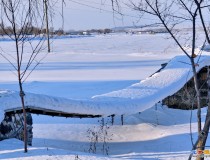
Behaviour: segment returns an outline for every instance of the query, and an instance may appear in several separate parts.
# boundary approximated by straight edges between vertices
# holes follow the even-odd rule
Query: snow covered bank
[[[158,102],[170,95],[176,92],[190,79],[191,79],[193,74],[191,70],[191,66],[188,57],[184,56],[178,56],[173,58],[164,69],[148,78],[138,83],[134,84],[127,88],[120,90],[111,92],[106,94],[94,96],[92,99],[86,100],[82,100],[68,99],[28,93],[27,92],[25,96],[26,100],[25,102],[26,106],[47,109],[69,113],[83,114],[98,115],[106,116],[114,114],[116,115],[129,114],[134,114],[145,110],[150,108]],[[1,99],[0,97],[1,110],[11,109],[14,108],[18,108],[21,106],[18,93],[11,91],[1,91],[0,93]],[[199,57],[195,60],[199,65],[197,68],[197,71],[206,66],[210,64],[210,55],[206,54]]]

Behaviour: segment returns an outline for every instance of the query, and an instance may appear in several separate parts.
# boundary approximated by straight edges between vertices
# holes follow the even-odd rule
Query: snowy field
[[[0,159],[51,159],[90,160],[123,159],[160,159],[164,160],[179,159],[186,159],[188,156],[192,147],[190,131],[190,111],[184,111],[169,109],[165,106],[159,104],[143,112],[124,117],[124,126],[121,125],[120,117],[115,117],[114,125],[111,125],[110,118],[105,118],[107,135],[100,134],[99,139],[106,138],[106,142],[105,148],[109,156],[104,155],[102,148],[104,143],[100,142],[96,144],[96,154],[91,154],[87,151],[90,149],[90,139],[91,135],[89,131],[100,131],[100,119],[85,119],[61,118],[37,115],[33,115],[34,125],[33,131],[34,133],[33,146],[29,148],[29,153],[23,153],[23,143],[14,139],[6,140],[0,142]],[[89,99],[93,96],[125,88],[146,78],[151,75],[160,68],[161,64],[166,62],[175,56],[182,54],[172,41],[168,39],[168,35],[161,34],[155,35],[131,35],[119,34],[115,35],[98,36],[81,38],[57,39],[51,42],[53,52],[49,54],[27,80],[24,85],[24,89],[28,92],[60,97],[75,99]],[[0,89],[18,90],[18,88],[15,75],[11,71],[12,69],[8,63],[1,58],[0,61]],[[1,41],[0,45],[3,51],[11,53],[14,52],[12,41]],[[192,136],[195,143],[196,138],[196,111],[192,111]],[[206,109],[202,110],[202,117],[205,117]]]

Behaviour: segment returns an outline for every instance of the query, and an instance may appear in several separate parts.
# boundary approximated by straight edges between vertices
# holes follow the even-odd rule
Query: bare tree
[[[26,107],[24,99],[25,95],[23,87],[23,84],[31,73],[32,73],[39,64],[42,59],[46,56],[46,54],[42,55],[39,54],[42,50],[44,46],[43,45],[44,36],[35,34],[30,34],[30,27],[35,26],[41,28],[43,28],[44,13],[41,6],[43,5],[43,3],[35,0],[1,0],[0,4],[1,8],[0,22],[0,26],[6,36],[10,38],[13,43],[15,47],[15,52],[13,53],[4,52],[3,48],[0,54],[1,56],[10,63],[13,68],[14,72],[13,72],[17,77],[18,82],[19,86],[19,94],[22,106],[24,118],[24,151],[27,152],[27,140],[28,142],[27,133]]]
[[[45,16],[46,28],[47,42],[48,48],[48,52],[50,52],[50,43],[49,30],[49,25],[48,21],[49,23],[48,16],[48,2],[50,1],[47,0],[42,1],[44,2],[44,10]]]
[[[120,3],[126,4],[128,6],[132,9],[138,12],[142,16],[151,16],[156,18],[155,23],[159,21],[162,25],[161,26],[165,28],[172,38],[182,51],[190,60],[194,78],[194,86],[196,91],[197,105],[198,111],[197,109],[198,132],[198,139],[192,149],[200,148],[202,150],[204,149],[209,130],[210,122],[210,105],[209,105],[206,118],[205,124],[202,130],[201,121],[201,102],[199,86],[198,79],[196,71],[196,66],[199,64],[196,64],[195,59],[196,55],[195,50],[198,42],[197,35],[198,37],[197,28],[202,27],[205,39],[199,39],[199,41],[206,41],[210,45],[209,30],[206,23],[205,18],[206,14],[210,15],[209,12],[210,2],[206,0],[129,0],[129,2],[125,3],[121,0],[111,0],[115,12],[118,7]],[[188,38],[184,33],[183,35],[179,34],[180,28],[184,26],[190,27],[190,33]],[[190,43],[190,50],[185,48],[183,44],[187,43],[182,40],[187,38]],[[196,159],[202,159],[200,156]]]

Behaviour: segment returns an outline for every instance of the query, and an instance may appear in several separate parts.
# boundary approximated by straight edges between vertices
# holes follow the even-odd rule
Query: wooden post
[[[121,122],[123,126],[124,124],[124,118],[122,114],[121,116]]]
[[[116,115],[111,115],[111,120],[113,126],[114,124],[114,116]]]

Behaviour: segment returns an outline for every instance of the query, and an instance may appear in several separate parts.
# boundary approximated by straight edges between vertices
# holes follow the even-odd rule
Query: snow
[[[134,84],[127,88],[109,93],[97,96],[93,96],[93,99],[87,100],[81,100],[67,99],[47,96],[41,95],[36,94],[26,93],[25,100],[25,104],[31,108],[36,107],[34,108],[52,109],[50,110],[61,111],[67,113],[85,114],[94,115],[110,116],[111,115],[124,115],[134,114],[145,110],[152,107],[158,102],[162,100],[168,96],[173,94],[184,86],[188,80],[192,78],[193,74],[191,70],[190,59],[186,56],[177,56],[170,61],[165,68],[151,76],[145,79],[138,83]],[[3,110],[16,108],[20,108],[21,104],[19,99],[19,95],[17,92],[5,91],[1,93],[0,102]],[[205,66],[209,65],[210,59],[210,55],[203,55],[194,60],[200,65],[197,68],[198,71]]]
[[[92,97],[95,98],[104,98],[108,97],[113,98],[119,98],[138,99],[138,101],[141,105],[147,107],[144,109],[147,109],[152,106],[159,101],[170,95],[174,94],[176,92],[184,86],[188,80],[192,78],[193,74],[191,67],[189,58],[186,56],[177,56],[170,61],[165,68],[160,71],[140,82],[132,85],[128,88],[97,96]],[[200,65],[196,68],[198,72],[201,68],[202,68],[209,65],[210,60],[210,56],[208,55],[203,55],[196,58],[195,62]],[[151,105],[147,105],[148,101],[153,103]]]
[[[54,40],[52,43],[52,53],[48,54],[44,60],[27,80],[28,81],[51,81],[55,82],[82,81],[93,81],[138,80],[143,79],[156,71],[160,66],[160,64],[166,62],[176,54],[180,54],[180,50],[173,45],[173,41],[169,40],[165,43],[159,43],[158,45],[154,45],[151,51],[151,43],[156,43],[156,41],[164,41],[169,35],[159,35],[155,36],[151,35],[140,36],[134,35],[108,35],[106,36],[98,36],[85,38],[61,39]],[[16,76],[11,73],[12,67],[2,58],[0,58],[0,72],[1,70],[0,82],[5,82],[5,77],[7,77],[6,82],[13,82],[16,80]],[[14,44],[10,42],[1,42],[1,48],[3,52],[14,54]],[[30,51],[30,47],[26,45],[26,49]],[[144,68],[145,72],[142,72],[142,67]],[[44,50],[42,55],[45,55]],[[155,54],[156,51],[160,54]],[[148,44],[148,38],[150,42]],[[26,54],[26,60],[28,57]]]
[[[115,158],[124,159],[144,159],[156,159],[167,160],[186,159],[191,149],[191,144],[189,130],[189,125],[190,111],[186,111],[169,109],[164,106],[157,105],[157,108],[152,108],[142,113],[124,117],[124,126],[120,125],[119,117],[115,117],[115,123],[108,131],[109,135],[112,135],[109,144],[109,157],[105,157],[105,158],[114,160]],[[43,119],[42,123],[37,121],[34,125],[34,134],[33,147],[29,147],[29,154],[24,154],[22,149],[23,143],[14,139],[2,141],[0,148],[0,158],[4,159],[17,158],[27,159],[28,156],[33,156],[34,159],[45,159],[49,158],[54,159],[63,159],[67,158],[72,159],[77,155],[82,159],[92,159],[93,157],[98,160],[103,159],[101,151],[100,152],[101,144],[97,144],[98,151],[97,155],[88,154],[83,152],[88,150],[89,146],[89,142],[86,131],[90,128],[95,128],[99,125],[98,121],[83,119],[83,121],[76,119],[66,119],[62,122],[55,118],[43,116],[38,116],[38,119]],[[192,112],[194,118],[192,119],[193,139],[196,140],[196,110]],[[202,109],[202,113],[206,113],[206,108]],[[206,114],[202,114],[202,118],[204,118]],[[49,123],[50,121],[54,123]]]
[[[2,110],[0,110],[0,120],[1,122],[4,118],[4,111]]]
[[[115,117],[113,127],[110,123],[110,118],[105,118],[105,122],[109,123],[108,136],[109,156],[102,156],[102,142],[97,144],[97,154],[87,154],[90,144],[87,132],[88,129],[97,129],[100,125],[100,118],[92,119],[70,119],[37,115],[33,115],[33,131],[34,135],[33,146],[29,148],[29,153],[25,154],[22,149],[23,143],[14,139],[6,140],[0,142],[0,159],[19,159],[23,160],[28,159],[75,159],[75,155],[79,155],[80,159],[96,160],[105,159],[159,159],[164,160],[187,159],[187,158],[192,147],[190,134],[190,119],[191,111],[184,111],[171,109],[156,103],[168,94],[171,94],[180,88],[192,75],[188,59],[180,52],[171,40],[167,39],[168,34],[148,35],[119,35],[114,35],[100,36],[81,38],[57,39],[52,42],[53,52],[49,54],[43,62],[24,84],[28,104],[47,107],[49,103],[53,104],[53,109],[64,110],[70,112],[69,103],[74,111],[94,113],[101,113],[105,115],[116,112],[122,114],[143,111],[140,113],[124,116],[124,126],[121,125],[120,115]],[[19,105],[18,89],[16,77],[11,71],[9,64],[0,57],[0,77],[1,99],[6,100],[0,102],[1,106],[0,112],[9,107],[13,106],[18,107]],[[192,112],[192,134],[194,143],[197,136],[196,114],[196,110]],[[12,43],[8,41],[0,43],[3,50],[13,54]],[[197,70],[208,64],[209,56],[206,52],[199,60],[199,66]],[[159,73],[149,76],[159,69],[161,64],[170,61],[167,67]],[[202,121],[206,115],[206,108],[202,108]],[[92,106],[92,110],[86,109],[81,107],[89,107]],[[170,59],[178,55],[178,58]],[[16,103],[12,100],[17,98]],[[0,116],[4,116],[1,112]],[[208,139],[207,145],[210,143]]]
[[[23,144],[24,143],[20,141],[15,139],[8,139],[10,140],[5,140],[1,142],[0,151],[1,159],[5,159],[10,160],[10,159],[23,160],[21,159],[28,160],[41,160],[39,159],[46,160],[52,160],[57,159],[55,160],[66,159],[75,159],[76,155],[79,158],[83,160],[107,160],[111,160],[113,159],[108,157],[102,156],[97,156],[86,153],[87,154],[80,152],[73,152],[60,149],[51,148],[43,147],[29,147],[30,153],[28,154],[26,154],[22,151],[24,151],[22,148]],[[118,160],[120,159],[116,158],[114,159]]]

